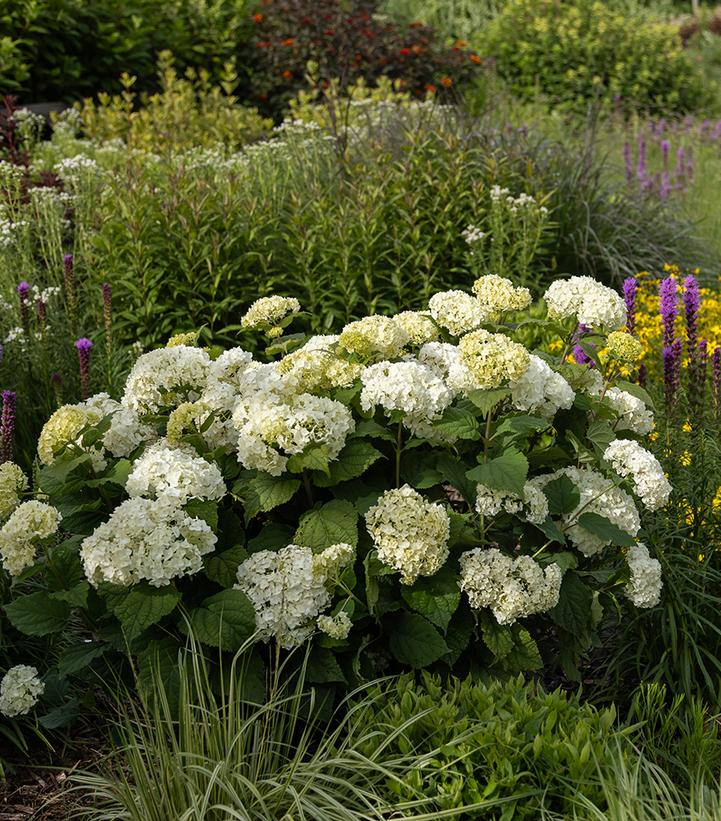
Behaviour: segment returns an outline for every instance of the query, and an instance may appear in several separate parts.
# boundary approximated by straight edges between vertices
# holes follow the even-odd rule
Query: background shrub
[[[677,27],[662,21],[643,10],[635,11],[593,0],[509,0],[500,13],[478,37],[478,46],[483,55],[494,59],[499,74],[508,81],[512,90],[521,97],[531,99],[541,91],[552,103],[583,110],[589,102],[602,101],[625,107],[659,112],[684,111],[697,107],[705,100],[704,85],[699,70],[684,53]]]

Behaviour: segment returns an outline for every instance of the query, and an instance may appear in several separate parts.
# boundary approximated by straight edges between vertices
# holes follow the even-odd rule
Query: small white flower
[[[45,690],[45,685],[39,678],[38,672],[35,667],[26,665],[16,665],[8,670],[0,683],[0,713],[11,718],[26,714],[37,704],[39,698]]]

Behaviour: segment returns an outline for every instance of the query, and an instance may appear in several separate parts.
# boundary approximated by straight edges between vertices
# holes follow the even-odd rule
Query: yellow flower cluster
[[[642,357],[644,353],[644,348],[640,341],[635,337],[624,331],[614,331],[608,335],[605,352],[609,358],[628,364],[633,364],[639,361]]]

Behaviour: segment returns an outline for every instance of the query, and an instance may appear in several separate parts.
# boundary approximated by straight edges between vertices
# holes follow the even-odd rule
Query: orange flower
[[[430,83],[426,84],[425,89],[426,91],[431,93],[435,93],[437,89],[435,85]]]
[[[293,75],[291,71],[287,69],[282,72],[282,76],[286,79],[290,79]]]
[[[288,38],[282,41],[282,45],[288,47],[293,46],[295,42],[293,38]]]
[[[252,22],[255,24],[259,24],[264,19],[264,15],[261,13],[257,13],[252,16]]]
[[[468,43],[468,42],[462,39],[457,39],[459,40],[456,40],[454,45],[456,48],[463,49],[467,47]]]
[[[475,54],[471,54],[469,58],[471,62],[475,64],[479,64],[482,62],[482,58],[477,54],[473,53]]]
[[[444,87],[448,88],[452,86],[453,82],[451,78],[447,76],[443,76],[440,80],[440,82]]]

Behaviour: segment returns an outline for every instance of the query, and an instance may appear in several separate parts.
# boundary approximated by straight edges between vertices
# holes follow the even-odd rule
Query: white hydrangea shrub
[[[0,712],[7,717],[12,718],[29,713],[37,703],[45,690],[45,684],[40,680],[38,671],[35,667],[27,665],[16,665],[8,670],[0,682]]]

